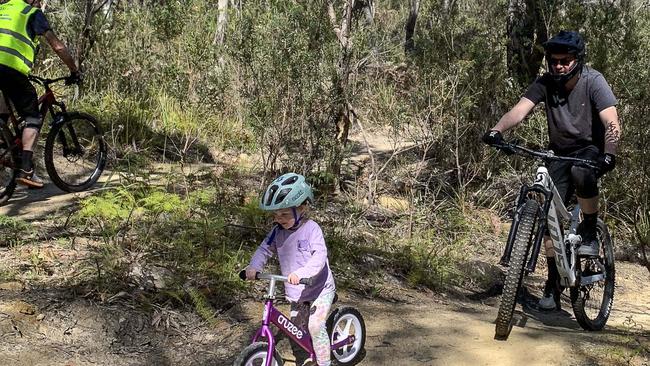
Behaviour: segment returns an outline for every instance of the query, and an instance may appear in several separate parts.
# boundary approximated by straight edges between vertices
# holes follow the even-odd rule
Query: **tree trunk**
[[[227,25],[228,17],[228,8],[229,0],[218,0],[218,9],[217,28],[213,42],[213,45],[222,45],[224,41],[225,37],[225,30]]]
[[[442,10],[443,10],[445,14],[451,14],[451,13],[454,8],[456,1],[454,0],[443,0],[442,5]]]
[[[358,11],[362,11],[365,16],[366,24],[371,24],[374,22],[375,8],[375,0],[353,0],[353,11],[357,12]]]
[[[410,53],[414,51],[415,45],[413,38],[417,19],[419,12],[420,0],[410,0],[410,7],[409,16],[406,23],[405,28],[406,32],[405,43],[404,47],[406,53]]]
[[[547,3],[540,0],[510,0],[508,9],[507,32],[509,39],[507,54],[508,69],[510,70],[510,74],[521,84],[526,85],[530,83],[536,78],[544,56],[543,46],[541,45],[548,39],[548,29],[545,21],[544,14],[550,14],[555,12],[555,7],[551,4],[548,9],[542,10],[542,6]]]
[[[93,20],[95,12],[94,11],[94,0],[86,0],[84,4],[84,24],[83,28],[81,32],[75,57],[78,67],[82,64],[85,58],[85,55],[92,46],[94,44],[95,40],[92,30]]]
[[[329,122],[335,125],[336,131],[336,141],[333,153],[328,168],[329,172],[335,179],[335,190],[339,189],[340,176],[344,150],[346,145],[352,120],[348,94],[348,90],[349,78],[351,70],[350,61],[351,52],[350,31],[355,0],[347,0],[343,10],[343,15],[339,26],[333,2],[328,2],[328,14],[340,44],[340,52],[337,71],[333,84],[332,95],[331,97],[332,103],[330,111]]]

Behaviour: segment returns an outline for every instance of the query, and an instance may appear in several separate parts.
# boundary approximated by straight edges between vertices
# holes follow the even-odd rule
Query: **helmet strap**
[[[290,228],[293,229],[297,228],[300,224],[300,222],[304,214],[301,214],[299,217],[298,214],[296,207],[291,207],[294,219],[294,225]]]
[[[577,59],[574,65],[567,73],[563,74],[556,74],[549,72],[552,77],[554,82],[559,86],[563,86],[570,80],[575,76],[580,73],[583,67],[583,63],[581,59]],[[549,63],[549,71],[552,70],[552,66]]]

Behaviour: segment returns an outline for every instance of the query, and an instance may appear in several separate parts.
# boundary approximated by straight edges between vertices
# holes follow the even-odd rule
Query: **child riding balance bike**
[[[330,314],[330,309],[335,299],[335,284],[327,257],[327,249],[321,228],[317,223],[307,217],[308,205],[314,200],[311,188],[302,175],[287,173],[275,179],[264,192],[260,206],[263,210],[272,212],[275,225],[254,254],[248,267],[239,276],[247,280],[263,279],[270,280],[269,287],[266,297],[262,325],[253,338],[252,343],[241,352],[234,365],[254,365],[281,366],[284,362],[275,349],[275,338],[269,327],[272,323],[293,341],[291,345],[298,366],[305,365],[327,366],[332,364],[332,357],[337,365],[354,365],[364,357],[365,325],[362,317],[356,309],[348,307],[338,308]],[[285,282],[285,294],[291,305],[290,320],[274,307],[276,281]],[[274,254],[278,255],[282,276],[260,273],[269,258]],[[260,342],[264,337],[267,342]]]

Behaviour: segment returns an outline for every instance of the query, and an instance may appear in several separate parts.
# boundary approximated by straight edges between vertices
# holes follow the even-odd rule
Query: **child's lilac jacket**
[[[295,302],[312,301],[321,295],[327,294],[335,291],[334,279],[328,262],[326,245],[321,228],[317,223],[311,220],[307,220],[295,230],[285,230],[278,225],[275,229],[276,235],[272,236],[273,230],[268,234],[251,259],[250,267],[260,272],[272,254],[277,253],[282,275],[287,276],[293,272],[300,278],[314,278],[311,286],[284,284],[286,299]],[[269,243],[271,236],[273,240]]]

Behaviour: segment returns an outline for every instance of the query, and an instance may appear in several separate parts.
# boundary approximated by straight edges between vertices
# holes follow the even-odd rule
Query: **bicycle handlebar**
[[[50,84],[56,83],[61,81],[65,81],[68,77],[63,77],[52,79],[44,78],[34,75],[29,75],[28,77],[30,81],[32,81],[42,85],[48,88]]]
[[[286,276],[277,275],[258,272],[256,272],[255,280],[270,280],[275,279],[273,280],[284,282],[288,282],[288,277]],[[299,284],[310,286],[313,282],[313,278],[303,278],[299,280]],[[247,280],[246,271],[243,270],[238,273],[241,280]]]
[[[598,167],[598,163],[592,160],[569,157],[555,155],[555,153],[551,150],[534,150],[521,146],[516,143],[508,142],[504,142],[503,144],[497,145],[493,145],[495,148],[520,155],[527,155],[546,161],[563,161],[583,164],[590,168],[597,169]]]

